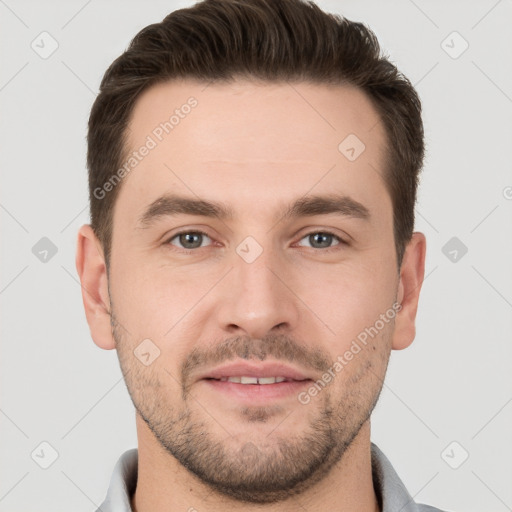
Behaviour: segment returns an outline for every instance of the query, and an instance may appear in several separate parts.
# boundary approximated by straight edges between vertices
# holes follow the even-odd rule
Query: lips
[[[206,393],[214,393],[210,397],[220,407],[235,408],[241,404],[248,407],[266,406],[277,401],[294,399],[305,387],[310,385],[314,376],[299,368],[282,363],[267,361],[263,362],[257,361],[236,360],[204,372],[196,381],[203,386]]]
[[[258,384],[265,385],[278,383],[288,381],[300,381],[311,380],[312,376],[301,370],[285,364],[276,362],[254,362],[240,361],[222,365],[206,372],[200,376],[198,380],[206,379],[233,382],[241,384]]]

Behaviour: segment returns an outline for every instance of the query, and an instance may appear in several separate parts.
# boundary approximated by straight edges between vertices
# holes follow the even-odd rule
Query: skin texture
[[[392,203],[382,178],[386,135],[375,110],[363,93],[351,87],[307,84],[266,84],[240,80],[230,84],[205,84],[187,80],[160,84],[145,91],[136,104],[129,127],[128,148],[138,149],[155,128],[193,95],[198,105],[125,177],[114,209],[111,263],[107,276],[102,247],[88,224],[78,234],[77,267],[81,279],[86,315],[94,342],[103,349],[116,349],[130,395],[135,406],[139,449],[139,475],[132,507],[139,512],[171,510],[268,510],[277,511],[316,510],[379,511],[372,481],[370,450],[370,415],[380,394],[391,350],[409,347],[415,336],[415,319],[424,271],[426,243],[423,233],[414,233],[398,272],[393,235]],[[254,404],[227,397],[199,377],[221,363],[238,360],[285,362],[316,381],[350,348],[353,341],[398,302],[402,308],[335,375],[306,405],[295,394]],[[233,210],[232,218],[222,219],[186,214],[160,216],[144,227],[139,221],[149,204],[168,193],[220,202]],[[283,217],[284,208],[299,198],[339,193],[363,204],[371,215],[366,219],[332,213],[292,218]],[[355,134],[366,146],[357,160],[349,161],[337,147],[350,134]],[[146,367],[133,352],[146,338],[159,349],[159,356]],[[248,264],[236,250],[250,235],[262,252]],[[176,236],[176,232],[206,232],[196,248],[183,249],[188,239]],[[321,243],[309,235],[327,232],[337,235]]]

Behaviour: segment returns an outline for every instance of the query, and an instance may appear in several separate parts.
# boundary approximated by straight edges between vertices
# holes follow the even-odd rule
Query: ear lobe
[[[424,278],[424,273],[426,249],[426,239],[423,233],[415,232],[406,247],[400,271],[400,278],[397,295],[397,302],[403,306],[395,317],[395,327],[393,338],[392,348],[396,350],[401,350],[409,346],[416,336],[415,322],[421,288]]]
[[[99,241],[90,225],[83,225],[78,232],[76,256],[76,267],[81,282],[82,296],[86,317],[93,340],[99,347],[107,350],[115,348],[115,341],[112,335],[110,319],[110,301],[108,291],[108,279],[103,252]]]

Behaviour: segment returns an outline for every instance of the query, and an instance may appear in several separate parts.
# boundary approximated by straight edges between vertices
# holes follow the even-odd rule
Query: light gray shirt
[[[372,474],[374,487],[380,507],[381,512],[445,512],[437,508],[422,504],[415,503],[398,476],[390,462],[380,449],[373,443],[371,443],[371,452]],[[114,469],[111,479],[106,498],[96,512],[133,512],[130,503],[131,498],[136,488],[138,465],[138,449],[132,449],[125,452],[118,461]]]

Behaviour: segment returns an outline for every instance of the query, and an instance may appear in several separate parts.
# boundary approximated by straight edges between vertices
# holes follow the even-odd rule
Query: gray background
[[[428,243],[426,271],[418,315],[416,340],[409,349],[392,353],[387,379],[373,418],[372,440],[383,450],[416,500],[449,510],[471,512],[512,510],[512,383],[510,338],[512,313],[511,227],[512,213],[512,1],[319,1],[320,7],[369,24],[393,60],[417,87],[423,102],[428,152],[419,195],[416,229],[426,234]],[[77,227],[88,221],[85,158],[86,121],[104,70],[143,26],[159,21],[173,9],[193,4],[188,1],[54,1],[0,0],[0,140],[2,183],[0,205],[2,231],[0,293],[2,320],[0,429],[1,435],[0,511],[94,511],[104,498],[114,463],[123,451],[136,445],[133,407],[121,377],[115,352],[102,351],[93,344],[85,320],[74,262]],[[52,40],[39,35],[46,30],[58,43],[58,49],[45,60],[31,48],[31,42],[50,50]],[[58,248],[41,261],[46,242],[32,249],[45,236]],[[39,467],[51,462],[51,449],[39,444],[46,440],[60,456],[46,469]]]

